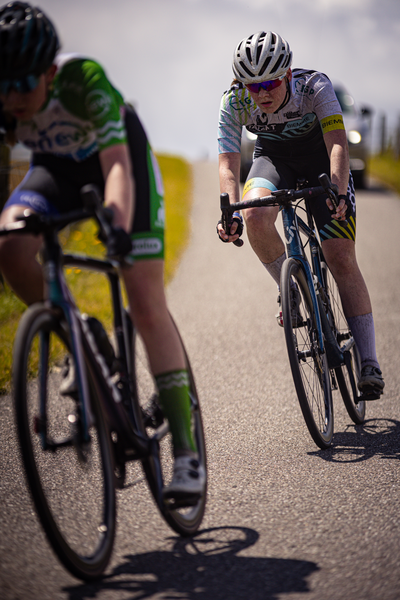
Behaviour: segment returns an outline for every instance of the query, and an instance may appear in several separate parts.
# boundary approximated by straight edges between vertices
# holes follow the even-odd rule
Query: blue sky
[[[260,30],[276,31],[286,38],[294,52],[293,66],[321,70],[334,81],[344,84],[359,104],[366,104],[374,109],[374,123],[378,124],[382,113],[386,114],[390,127],[394,128],[400,116],[400,74],[399,70],[400,30],[400,0],[253,0],[38,0],[38,4],[48,15],[58,28],[64,51],[80,52],[101,62],[113,83],[128,100],[135,103],[155,151],[179,154],[191,159],[217,156],[216,136],[219,101],[232,79],[231,60],[235,46],[242,38]]]

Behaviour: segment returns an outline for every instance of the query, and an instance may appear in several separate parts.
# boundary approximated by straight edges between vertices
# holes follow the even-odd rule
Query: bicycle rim
[[[159,451],[155,457],[151,457],[142,461],[146,477],[153,495],[166,521],[174,531],[184,536],[191,535],[196,532],[202,520],[204,514],[206,501],[206,490],[195,506],[185,508],[171,509],[161,503],[159,495],[161,491],[160,487],[162,479],[163,485],[168,485],[172,477],[173,469],[172,436],[168,433],[161,441],[159,445]],[[149,369],[147,357],[141,338],[134,332],[133,341],[133,356],[136,379],[136,396],[133,400],[136,406],[143,408],[154,402],[158,403],[157,393],[155,387],[154,380]],[[197,447],[200,461],[206,472],[206,450],[201,412],[196,388],[188,357],[184,348],[190,386],[190,394],[192,406],[192,431]],[[154,434],[154,429],[148,427],[147,432],[150,437]]]
[[[285,260],[282,272],[281,279],[282,314],[288,355],[295,387],[300,405],[308,430],[316,444],[322,449],[329,447],[333,436],[333,410],[329,371],[327,363],[326,354],[321,354],[318,347],[316,324],[316,319],[305,274],[300,263],[292,258]],[[295,282],[300,293],[300,312],[304,321],[300,327],[293,327],[291,316],[291,300],[290,296],[291,282]]]
[[[360,356],[355,343],[349,351],[350,353],[347,363],[340,368],[335,370],[336,377],[341,395],[347,411],[354,423],[359,424],[363,423],[365,419],[366,407],[365,401],[358,402],[360,393],[357,387],[358,381],[361,374],[361,365]],[[330,303],[330,309],[334,319],[327,314],[333,328],[337,341],[342,348],[352,336],[342,307],[339,291],[335,279],[327,266],[323,268],[325,281],[325,287],[328,292]],[[351,381],[354,380],[355,388],[354,390]]]
[[[16,338],[14,352],[14,387],[16,416],[19,439],[27,480],[41,523],[56,554],[65,567],[76,577],[85,580],[97,579],[107,566],[112,550],[115,532],[115,495],[113,465],[109,435],[100,409],[92,402],[94,423],[90,428],[90,442],[82,444],[79,402],[70,397],[61,395],[59,390],[63,375],[63,361],[69,350],[68,340],[52,310],[39,305],[29,308],[21,320]]]

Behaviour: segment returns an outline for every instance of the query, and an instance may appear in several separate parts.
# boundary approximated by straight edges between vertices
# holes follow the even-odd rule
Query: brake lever
[[[100,239],[105,242],[112,233],[112,226],[113,214],[112,210],[103,206],[101,202],[101,194],[99,188],[93,184],[86,184],[81,190],[81,197],[85,208],[93,213],[96,217],[100,226],[101,233],[100,234]]]
[[[222,227],[227,234],[230,235],[230,227],[232,223],[230,211],[230,206],[229,195],[226,193],[222,193],[220,196],[221,220]],[[242,239],[239,238],[232,243],[240,248],[244,243]]]
[[[326,173],[322,173],[318,178],[321,185],[331,201],[334,207],[335,211],[337,211],[338,206],[337,202],[338,186],[331,183],[330,179]],[[347,219],[343,219],[345,220],[339,222],[344,224],[345,226],[349,225]]]

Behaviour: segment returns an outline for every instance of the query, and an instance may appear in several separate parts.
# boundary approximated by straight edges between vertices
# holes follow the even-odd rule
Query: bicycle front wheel
[[[366,405],[365,401],[359,401],[360,393],[357,386],[361,373],[361,362],[359,352],[355,343],[348,351],[349,355],[345,357],[346,363],[341,367],[335,370],[335,373],[341,395],[347,411],[354,423],[361,424],[365,421]],[[352,339],[352,334],[350,330],[345,316],[343,310],[339,292],[335,279],[327,266],[323,266],[323,271],[325,282],[325,288],[329,297],[328,319],[338,342],[339,346],[344,347],[348,341]]]
[[[281,287],[282,311],[286,343],[290,365],[296,391],[304,419],[310,434],[317,445],[322,449],[329,447],[332,441],[333,433],[333,409],[329,370],[327,362],[326,353],[321,353],[319,348],[315,314],[307,281],[302,265],[293,258],[289,258],[284,263],[281,276]],[[291,292],[294,283],[300,295],[299,310],[302,318],[301,325],[297,319],[292,319]]]
[[[172,477],[174,461],[173,457],[171,436],[168,432],[160,441],[157,455],[143,460],[142,464],[152,493],[163,516],[172,529],[183,536],[193,535],[199,527],[204,514],[206,501],[206,488],[203,495],[194,506],[175,509],[163,504],[160,496],[162,485],[168,485]],[[134,331],[133,340],[133,355],[136,384],[136,394],[133,400],[135,414],[143,410],[148,414],[153,414],[153,424],[150,417],[143,424],[150,438],[154,434],[154,430],[167,424],[162,424],[163,416],[158,401],[157,391],[155,387],[154,380],[149,368],[146,352],[141,338]],[[188,356],[181,340],[184,352],[189,379],[189,390],[192,414],[191,425],[199,456],[199,461],[207,473],[206,456],[206,449],[203,426],[198,394]]]
[[[63,358],[69,355],[69,338],[53,310],[39,304],[29,308],[21,320],[14,345],[14,371],[13,376],[17,427],[26,477],[40,521],[55,552],[62,563],[76,577],[85,580],[97,579],[107,566],[112,550],[115,532],[115,492],[112,453],[110,438],[101,409],[96,402],[92,402],[93,423],[90,427],[90,441],[83,442],[81,406],[77,391],[68,396],[60,394],[60,386],[63,380]]]

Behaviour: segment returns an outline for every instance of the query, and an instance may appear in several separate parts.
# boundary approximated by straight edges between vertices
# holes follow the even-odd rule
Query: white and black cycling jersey
[[[318,152],[324,145],[323,134],[334,129],[344,129],[342,111],[330,80],[325,74],[313,70],[293,69],[291,81],[288,85],[288,98],[281,108],[273,114],[266,114],[257,106],[244,84],[234,81],[230,89],[223,94],[220,106],[218,140],[219,153],[240,152],[242,131],[243,126],[258,136],[255,148],[255,156],[261,154],[280,157],[301,155]]]

